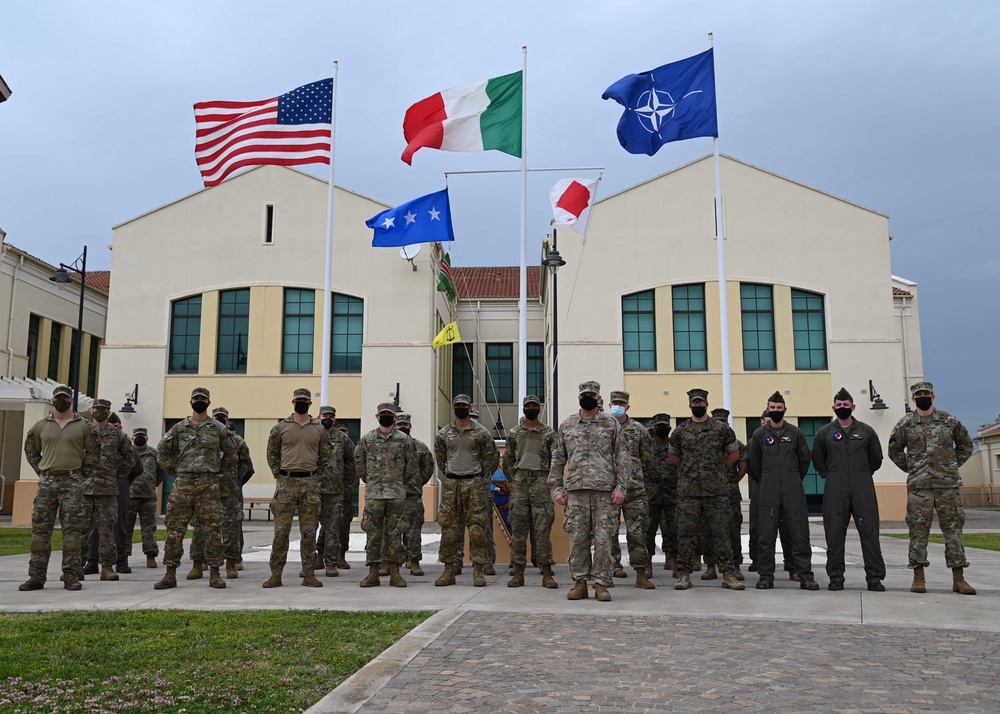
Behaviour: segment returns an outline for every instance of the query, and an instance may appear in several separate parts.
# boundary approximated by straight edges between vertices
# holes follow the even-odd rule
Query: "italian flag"
[[[476,152],[494,149],[517,157],[521,157],[522,141],[522,72],[517,72],[466,86],[444,90],[412,105],[404,115],[403,130],[407,145],[401,157],[404,162],[411,165],[413,154],[419,149],[425,147],[451,151]]]

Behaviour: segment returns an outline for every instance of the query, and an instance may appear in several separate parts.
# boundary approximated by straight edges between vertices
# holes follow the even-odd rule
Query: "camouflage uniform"
[[[244,511],[241,495],[244,474],[253,467],[247,444],[237,433],[231,432],[237,451],[237,461],[233,468],[221,474],[219,480],[220,503],[222,510],[222,521],[221,534],[224,558],[228,560],[239,561],[242,555],[241,532],[241,525],[244,518]],[[196,513],[192,521],[193,532],[190,553],[191,560],[198,562],[204,561],[205,535]],[[228,411],[221,407],[213,410],[213,417],[218,414],[225,414],[228,418]]]
[[[148,445],[136,450],[144,472],[131,483],[129,497],[129,506],[125,524],[127,533],[128,555],[132,555],[132,536],[137,518],[140,522],[142,539],[142,551],[145,556],[155,558],[160,554],[156,539],[157,521],[156,505],[157,501],[156,489],[163,481],[165,473],[157,461],[159,452],[154,448]],[[145,435],[145,429],[134,431]]]
[[[660,442],[655,437],[652,441],[652,460],[648,473],[644,470],[644,477],[649,508],[649,516],[647,542],[647,551],[651,556],[655,551],[655,536],[658,528],[662,536],[662,550],[667,559],[677,557],[677,533],[676,514],[677,492],[677,467],[669,460],[669,441]]]
[[[75,414],[70,422],[58,432],[48,432],[46,426],[55,425],[54,415],[50,414],[29,428],[24,443],[24,451],[26,459],[39,478],[37,491],[33,502],[31,552],[28,569],[29,579],[45,585],[51,550],[51,537],[56,517],[58,512],[63,536],[62,571],[64,577],[78,578],[82,572],[81,546],[84,541],[87,511],[83,493],[83,482],[99,459],[101,446],[97,429],[92,423]],[[43,458],[50,449],[70,447],[80,453],[80,464],[74,469],[51,471],[40,469]],[[53,394],[73,396],[71,390],[57,387]]]
[[[647,542],[649,526],[649,509],[645,487],[645,472],[650,470],[652,465],[652,442],[644,426],[633,419],[626,417],[626,421],[621,425],[628,448],[632,467],[625,502],[620,506],[626,527],[626,536],[630,565],[636,569],[644,568],[651,563]],[[621,566],[621,550],[620,541],[617,537],[612,539],[612,557],[617,568]],[[611,400],[615,399],[615,392],[611,393]]]
[[[355,490],[357,481],[356,470],[350,473],[344,473],[344,486],[343,507],[340,531],[339,533],[340,557],[339,567],[346,568],[350,567],[345,558],[349,548],[351,525],[357,514],[355,507]],[[346,435],[346,429],[336,428]],[[351,446],[352,454],[354,445],[352,441]]]
[[[510,503],[508,515],[511,531],[511,559],[514,564],[524,567],[527,563],[527,544],[529,533],[533,534],[532,554],[537,560],[537,566],[548,566],[554,564],[551,540],[551,530],[555,516],[555,510],[547,482],[555,433],[552,428],[540,422],[535,429],[526,428],[523,417],[516,426],[508,432],[503,462],[503,471],[510,484]]]
[[[82,544],[84,551],[90,551],[91,559],[95,554],[91,543],[95,540],[99,543],[99,563],[103,566],[113,566],[119,562],[115,533],[119,512],[119,481],[127,481],[136,461],[135,449],[127,436],[108,422],[102,428],[97,426],[101,445],[101,458],[83,482],[84,503],[86,507],[85,521],[93,527],[89,542]]]
[[[322,555],[325,568],[336,568],[348,544],[341,542],[341,533],[344,517],[345,490],[349,490],[346,485],[347,480],[353,478],[355,467],[354,446],[347,434],[333,427],[327,433],[331,450],[331,458],[328,470],[322,479],[319,488],[321,503],[319,516],[322,538],[317,540],[317,551]]]
[[[619,525],[619,507],[612,502],[612,492],[626,495],[631,471],[631,462],[625,436],[616,419],[599,411],[595,417],[587,420],[578,413],[565,419],[560,426],[553,445],[548,484],[553,497],[565,492],[568,500],[565,509],[564,530],[569,534],[570,544],[569,566],[571,579],[578,582],[593,579],[598,585],[611,586],[612,568],[611,544]],[[580,390],[599,392],[597,383],[583,383]],[[594,547],[593,560],[591,553],[592,543]]]
[[[402,540],[406,562],[419,563],[422,556],[421,532],[425,521],[424,506],[422,498],[423,488],[433,476],[435,471],[434,457],[426,444],[411,436],[415,449],[418,466],[411,479],[406,484],[406,495],[404,525]],[[409,424],[410,414],[397,414],[397,424],[401,422]]]
[[[966,428],[957,418],[946,412],[935,408],[930,415],[921,416],[915,412],[906,415],[896,424],[890,436],[887,455],[899,468],[907,473],[908,502],[906,518],[910,533],[909,554],[909,568],[928,566],[927,543],[934,510],[938,515],[939,524],[945,539],[945,558],[949,568],[964,568],[968,566],[962,541],[962,533],[965,517],[960,490],[962,482],[958,469],[973,455],[973,444]],[[917,383],[910,390],[920,387],[930,383]]]

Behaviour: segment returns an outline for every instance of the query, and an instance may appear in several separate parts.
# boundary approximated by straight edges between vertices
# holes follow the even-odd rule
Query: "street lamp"
[[[869,380],[869,395],[872,402],[871,410],[875,411],[879,416],[884,411],[889,409],[879,394],[875,389],[872,380]]]
[[[138,403],[138,384],[136,384],[132,392],[126,395],[126,400],[124,405],[118,411],[125,417],[123,418],[129,419],[132,415],[136,413],[135,405]]]
[[[554,428],[558,429],[558,348],[557,271],[567,263],[561,256],[556,248],[556,230],[553,226],[552,239],[553,237],[552,247],[541,263],[548,269],[552,276],[552,291],[553,351],[552,396],[552,424]]]
[[[77,336],[75,348],[75,359],[71,376],[71,385],[74,391],[73,408],[75,412],[79,410],[80,373],[82,354],[84,308],[85,295],[86,275],[87,246],[84,246],[82,255],[75,260],[71,265],[60,263],[59,267],[49,279],[60,285],[65,285],[72,281],[69,271],[79,271],[80,289]]]

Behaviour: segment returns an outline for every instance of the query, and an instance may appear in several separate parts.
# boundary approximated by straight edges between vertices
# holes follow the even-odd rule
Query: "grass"
[[[405,613],[312,611],[247,611],[232,612],[148,611],[0,614],[0,712],[184,712],[188,714],[223,711],[302,712],[430,615],[429,611]]]
[[[31,528],[0,528],[0,556],[27,554],[31,553]],[[55,528],[52,535],[52,550],[62,550],[63,538],[61,530]],[[141,544],[141,532],[138,528],[134,531],[132,540],[133,544]],[[166,534],[166,529],[157,529],[156,541],[163,541]],[[184,537],[190,538],[193,532],[189,529]]]
[[[962,541],[966,547],[977,548],[995,551],[1000,551],[1000,533],[963,533]],[[943,534],[937,533],[931,533],[928,540],[931,543],[944,544],[944,538]],[[891,537],[903,539],[909,539],[908,534],[882,534]]]

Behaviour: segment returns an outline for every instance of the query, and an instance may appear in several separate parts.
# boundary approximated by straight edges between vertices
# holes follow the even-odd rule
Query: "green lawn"
[[[146,611],[0,614],[0,712],[85,711],[178,712],[300,712],[310,706],[431,614],[427,612],[406,613],[309,611],[246,611],[232,612]]]
[[[0,556],[23,554],[29,554],[31,550],[31,528],[0,528]],[[61,530],[55,529],[52,536],[52,550],[62,550],[63,539]],[[133,544],[141,544],[141,532],[137,527],[133,534]],[[157,529],[157,541],[164,541],[166,529]],[[190,539],[192,531],[188,530],[185,537]]]
[[[1000,551],[1000,533],[963,533],[963,542],[966,547],[985,549],[996,551]],[[940,533],[931,533],[929,536],[929,543],[944,544],[944,536]],[[908,534],[882,534],[886,536],[903,539],[908,539]]]

